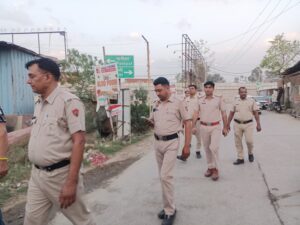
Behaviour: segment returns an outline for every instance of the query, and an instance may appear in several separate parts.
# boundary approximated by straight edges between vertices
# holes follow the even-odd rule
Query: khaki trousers
[[[173,175],[176,162],[177,153],[179,145],[179,138],[177,138],[172,140],[166,141],[157,141],[156,139],[154,144],[156,159],[157,161],[159,173],[162,189],[162,196],[163,200],[164,210],[167,215],[173,215],[175,211],[174,194],[174,179]]]
[[[68,175],[69,166],[65,166],[67,167],[60,168],[53,171],[49,172],[42,170],[33,167],[31,174],[27,196],[26,211],[25,216],[24,225],[44,225],[48,224],[49,220],[49,214],[52,208],[58,209],[75,225],[96,225],[91,215],[89,210],[84,202],[83,195],[84,193],[82,176],[80,176],[78,184],[77,191],[76,201],[70,206],[66,209],[60,209],[59,195]]]
[[[244,159],[243,146],[242,141],[243,135],[245,136],[247,148],[248,148],[248,154],[253,154],[253,146],[254,148],[253,141],[253,133],[254,127],[253,122],[246,124],[239,124],[235,122],[234,123],[234,133],[236,150],[237,150],[238,159]]]
[[[219,149],[221,134],[221,124],[214,126],[208,126],[200,125],[200,132],[203,143],[204,148],[206,153],[206,157],[208,166],[209,169],[218,168],[219,168]]]
[[[200,127],[201,125],[199,119],[196,124],[196,133],[194,135],[196,138],[197,143],[196,146],[196,151],[200,151],[201,147],[201,140]]]

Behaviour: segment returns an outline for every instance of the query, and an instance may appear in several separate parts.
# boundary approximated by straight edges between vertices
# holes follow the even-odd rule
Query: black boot
[[[165,215],[165,216],[162,222],[162,225],[172,225],[175,219],[176,214],[176,210],[173,215]]]
[[[244,159],[238,159],[232,164],[237,165],[244,164]]]
[[[253,162],[254,160],[254,155],[253,154],[249,154],[248,156],[249,160],[249,162]]]

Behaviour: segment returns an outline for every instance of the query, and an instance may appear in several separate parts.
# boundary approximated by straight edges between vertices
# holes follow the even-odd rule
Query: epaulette
[[[78,99],[80,98],[75,95],[67,91],[63,90],[61,95],[58,95],[66,102],[68,102],[72,100],[73,99],[75,99],[80,100]]]

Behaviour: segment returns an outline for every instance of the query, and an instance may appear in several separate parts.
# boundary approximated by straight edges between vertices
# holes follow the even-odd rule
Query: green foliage
[[[137,143],[142,140],[149,135],[147,134],[140,134],[136,135],[133,135],[130,142],[126,142],[118,140],[116,141],[111,141],[99,142],[95,144],[95,148],[97,151],[109,156],[113,155],[123,149],[124,147]]]
[[[145,88],[141,88],[138,90],[134,90],[135,99],[145,104],[147,101],[147,95],[148,97],[147,93],[147,90],[143,89]]]
[[[89,133],[90,133],[96,130],[97,129],[96,116],[97,118],[96,105],[94,103],[90,102],[84,102],[85,108],[85,118],[86,132]]]
[[[251,74],[248,78],[249,81],[252,82],[257,82],[257,81],[261,82],[262,80],[262,71],[260,67],[257,67],[251,71]]]
[[[149,127],[146,122],[145,119],[142,119],[141,116],[148,117],[149,115],[149,108],[146,104],[142,103],[143,104],[131,104],[131,129],[132,133],[144,133],[148,131],[149,129]]]
[[[61,81],[63,82],[71,84],[76,91],[76,95],[83,101],[89,101],[94,98],[94,89],[90,87],[95,84],[94,71],[94,67],[99,64],[103,63],[95,57],[82,53],[75,49],[69,49],[68,52],[67,60],[64,60],[61,62],[64,79]]]
[[[9,162],[9,170],[8,175],[1,179],[0,186],[0,206],[1,206],[12,197],[17,195],[17,193],[22,193],[26,192],[27,188],[27,181],[30,177],[31,165],[27,157],[27,145],[21,146],[11,146],[8,155],[9,159],[8,164]]]
[[[267,69],[268,71],[269,76],[278,76],[285,70],[289,67],[293,65],[299,58],[300,54],[300,41],[296,40],[292,41],[284,39],[284,34],[280,34],[275,36],[274,40],[270,41],[271,45],[271,47],[267,50],[267,54],[264,57],[260,65],[263,68]]]
[[[223,78],[220,74],[214,73],[216,74],[209,74],[206,79],[208,81],[212,81],[216,83],[224,83],[226,82],[224,78],[224,76]]]
[[[147,117],[149,117],[149,108],[146,104],[147,100],[147,95],[148,95],[146,90],[141,88],[142,89],[136,90],[134,92],[135,96],[135,100],[136,100],[134,104],[131,104],[131,129],[132,133],[138,133],[136,134],[148,132],[147,131],[149,130],[149,127],[144,119],[141,118],[142,116]]]

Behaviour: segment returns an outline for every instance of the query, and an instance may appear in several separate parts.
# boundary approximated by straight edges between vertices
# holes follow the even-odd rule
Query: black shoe
[[[248,156],[249,160],[249,162],[253,162],[254,160],[254,155],[253,154],[249,154]]]
[[[173,215],[165,215],[164,219],[163,217],[162,225],[172,225],[175,219],[176,214],[176,210]]]
[[[163,210],[161,210],[158,215],[159,220],[160,219],[164,219],[165,215],[165,211]]]
[[[201,157],[201,152],[200,151],[196,151],[196,158],[200,159],[202,156]]]
[[[232,164],[237,165],[244,164],[244,159],[238,159]]]
[[[186,161],[186,159],[181,156],[183,155],[179,155],[178,157],[177,155],[177,159],[184,161]]]

